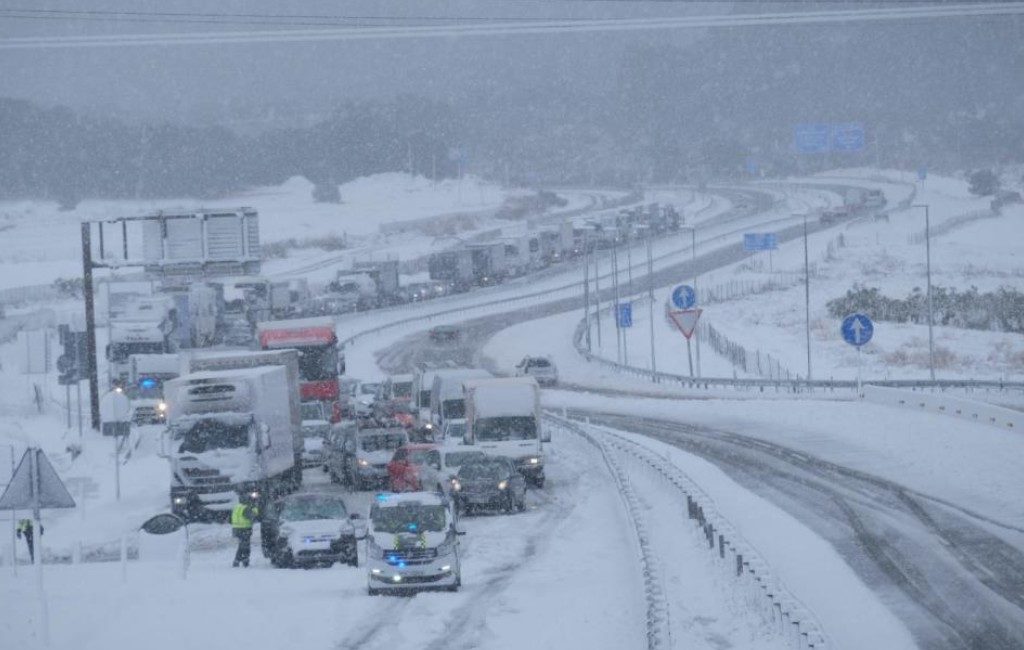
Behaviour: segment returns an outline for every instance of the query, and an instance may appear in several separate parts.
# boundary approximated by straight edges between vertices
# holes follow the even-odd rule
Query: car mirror
[[[358,520],[362,519],[361,515],[357,513],[351,513],[349,517],[350,520]]]
[[[454,531],[456,536],[462,536],[466,535],[466,531],[461,530],[455,527]]]

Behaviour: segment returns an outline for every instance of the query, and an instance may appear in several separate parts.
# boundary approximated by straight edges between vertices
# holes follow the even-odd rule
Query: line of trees
[[[1005,286],[989,292],[980,292],[976,286],[960,292],[956,288],[932,287],[933,318],[936,324],[969,329],[1024,333],[1024,293],[1015,288]],[[878,288],[855,285],[844,296],[827,302],[827,308],[831,316],[840,319],[851,313],[862,312],[877,320],[904,323],[926,323],[928,318],[927,293],[917,286],[905,298],[894,298],[883,295]]]
[[[340,108],[328,119],[309,127],[265,132],[248,138],[222,127],[195,127],[172,124],[129,124],[121,121],[84,116],[63,108],[43,108],[26,101],[0,98],[0,131],[3,135],[3,152],[0,156],[0,199],[52,199],[69,209],[85,198],[148,198],[181,197],[212,198],[252,186],[278,184],[293,176],[305,176],[317,186],[318,200],[338,200],[337,191],[331,192],[329,186],[374,173],[412,168],[444,177],[456,172],[448,154],[453,145],[455,119],[449,106],[417,98],[402,97],[390,102],[351,103]]]

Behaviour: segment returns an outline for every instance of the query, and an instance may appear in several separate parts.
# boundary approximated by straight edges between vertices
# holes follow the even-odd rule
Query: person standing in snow
[[[17,537],[20,538],[24,537],[27,545],[30,556],[30,562],[34,564],[34,527],[31,519],[21,519],[18,524],[17,529]],[[40,537],[44,531],[44,527],[40,524]]]
[[[243,498],[232,510],[230,520],[234,536],[238,539],[238,546],[232,567],[244,566],[248,568],[250,560],[252,528],[254,519],[258,518],[259,512],[257,506]]]

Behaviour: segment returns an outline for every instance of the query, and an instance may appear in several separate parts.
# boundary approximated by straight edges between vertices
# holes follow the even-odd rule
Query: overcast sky
[[[197,108],[250,102],[277,105],[301,111],[318,111],[347,99],[389,96],[406,91],[447,99],[497,85],[511,92],[538,83],[568,84],[569,89],[600,89],[624,48],[637,43],[678,42],[695,38],[695,32],[635,32],[543,35],[249,44],[0,50],[0,95],[31,99],[49,105],[61,104],[98,113],[193,120]],[[697,5],[666,2],[407,1],[403,2],[271,1],[116,1],[2,0],[0,11],[0,37],[65,36],[130,33],[187,32],[288,28],[306,29],[326,19],[282,19],[280,28],[245,24],[256,19],[232,18],[232,24],[197,22],[151,22],[151,17],[124,17],[118,21],[96,13],[79,20],[11,17],[11,11],[20,8],[84,11],[114,11],[331,16],[390,16],[415,18],[414,23],[431,24],[422,18],[459,17],[473,19],[652,17],[728,11],[732,3]],[[210,19],[195,15],[175,17],[174,21],[202,21]]]

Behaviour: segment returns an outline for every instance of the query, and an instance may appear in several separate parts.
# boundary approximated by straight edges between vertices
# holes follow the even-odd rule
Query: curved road
[[[1007,650],[1024,648],[1024,527],[987,520],[963,508],[943,502],[890,481],[819,459],[786,447],[769,443],[743,432],[718,431],[681,423],[589,412],[592,421],[656,438],[713,462],[740,483],[777,504],[829,541],[859,575],[907,625],[922,648]],[[514,310],[464,321],[459,343],[443,345],[431,342],[424,331],[416,333],[377,353],[379,367],[388,373],[408,372],[419,362],[452,362],[465,365],[480,365],[482,348],[495,333],[514,324],[583,307],[581,296],[553,301],[527,310]],[[742,247],[738,244],[706,254],[696,260],[700,273],[742,259]],[[693,273],[689,260],[655,272],[656,287]],[[772,198],[760,192],[748,197],[759,211],[771,206]],[[802,236],[802,227],[789,227],[777,233],[780,241]],[[734,210],[721,219],[740,218]],[[601,299],[611,299],[611,290],[604,290]]]

